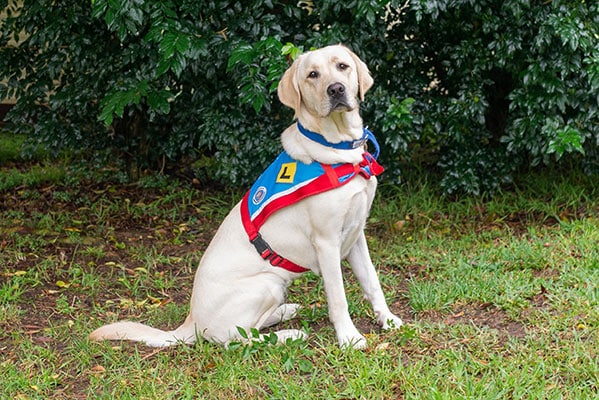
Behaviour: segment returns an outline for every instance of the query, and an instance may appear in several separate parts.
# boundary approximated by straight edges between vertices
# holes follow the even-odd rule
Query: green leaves
[[[289,43],[289,42],[282,46],[281,50],[281,54],[288,57],[292,61],[296,59],[303,51],[303,47],[301,46],[296,46],[292,43]]]
[[[152,91],[147,94],[147,102],[150,108],[161,114],[168,114],[170,111],[170,102],[174,100],[174,97],[169,90],[158,90],[156,91]]]
[[[401,170],[439,170],[445,192],[475,194],[493,190],[508,182],[514,169],[575,161],[598,166],[599,114],[599,7],[596,2],[507,0],[499,4],[490,0],[378,1],[269,2],[108,0],[82,2],[68,0],[49,8],[40,2],[25,2],[18,14],[9,5],[0,30],[0,95],[20,97],[10,116],[14,130],[31,135],[31,142],[57,152],[64,147],[93,150],[125,158],[125,164],[140,164],[147,168],[186,157],[201,160],[192,169],[203,180],[212,179],[234,185],[248,185],[279,150],[278,136],[294,117],[276,98],[276,87],[285,69],[303,50],[336,43],[346,44],[366,62],[376,82],[360,106],[364,121],[384,144],[381,157],[388,171],[383,177],[398,182]],[[11,42],[23,31],[31,33],[18,48]]]
[[[555,129],[555,137],[549,141],[548,149],[547,151],[549,155],[555,153],[558,159],[562,157],[566,153],[577,152],[584,155],[585,151],[583,146],[584,140],[583,134],[578,130],[568,126],[560,129]]]
[[[147,3],[143,0],[126,0],[122,1],[112,0],[95,0],[92,4],[92,18],[99,18],[104,15],[104,21],[110,30],[117,33],[120,41],[124,41],[129,35],[137,35],[145,22],[145,15],[148,10]]]
[[[100,104],[101,111],[98,119],[108,125],[112,124],[114,115],[122,117],[126,107],[130,105],[137,105],[141,103],[142,98],[146,96],[148,91],[148,81],[142,81],[127,89],[114,89],[108,92]]]
[[[425,70],[428,79],[417,83],[426,89],[418,94],[418,88],[407,83],[408,95],[416,99],[415,107],[426,114],[425,124],[414,124],[414,129],[421,130],[417,137],[433,141],[416,145],[438,145],[440,158],[436,164],[443,172],[443,187],[446,192],[462,192],[476,194],[492,191],[509,181],[512,171],[521,167],[549,164],[597,156],[592,147],[599,137],[599,126],[591,121],[597,119],[599,103],[595,80],[597,63],[594,55],[599,34],[599,14],[597,5],[586,2],[553,2],[535,3],[524,0],[507,0],[498,7],[490,1],[419,1],[410,3],[410,10],[402,20],[416,23],[404,30],[400,29],[387,40],[397,40],[402,33],[411,39],[403,46],[413,51],[409,56],[418,62],[409,62],[413,76]],[[411,41],[422,47],[423,52],[408,45]]]
[[[288,65],[285,56],[296,57],[302,51],[289,42],[284,47],[282,42],[270,37],[253,44],[241,43],[233,49],[227,63],[228,71],[238,70],[243,73],[240,80],[241,86],[239,98],[242,103],[251,105],[257,115],[264,108],[270,109],[270,94],[276,91],[279,79],[284,72]]]
[[[412,123],[411,112],[412,106],[416,100],[413,98],[409,97],[400,101],[396,98],[391,98],[389,106],[387,110],[389,117],[385,122],[385,129],[393,129],[400,128],[404,125],[409,125]]]
[[[100,113],[98,119],[107,125],[112,125],[115,116],[122,118],[127,107],[140,105],[144,100],[150,111],[161,114],[168,114],[170,111],[170,103],[174,98],[169,90],[152,90],[149,85],[148,81],[143,80],[132,84],[127,88],[116,88],[107,93],[100,103]]]
[[[118,32],[119,41],[124,42],[130,35],[137,36],[142,26],[149,27],[145,36],[139,39],[141,44],[150,54],[154,53],[153,59],[158,61],[153,67],[147,70],[147,74],[143,79],[135,78],[128,85],[112,88],[100,102],[100,113],[98,119],[107,125],[111,125],[115,116],[122,118],[127,107],[138,106],[143,102],[147,106],[150,117],[156,114],[168,114],[171,108],[170,103],[174,98],[169,89],[154,89],[161,86],[162,77],[170,72],[176,77],[180,77],[190,61],[198,57],[198,53],[191,53],[193,40],[191,35],[184,31],[184,24],[176,8],[178,3],[169,1],[157,3],[146,2],[142,0],[134,0],[122,2],[97,0],[94,4],[92,15],[95,19],[103,16],[109,30]],[[149,54],[141,52],[134,56],[142,59]]]
[[[156,73],[159,76],[171,71],[178,77],[180,76],[189,63],[197,58],[197,54],[190,52],[194,41],[193,36],[191,32],[187,32],[180,20],[181,18],[173,8],[169,7],[169,2],[158,4],[151,14],[150,28],[143,40],[158,45],[158,52],[160,59]]]
[[[163,59],[169,59],[173,57],[176,53],[184,54],[188,50],[190,46],[190,40],[188,36],[179,32],[166,32],[162,38],[159,45],[159,49]]]

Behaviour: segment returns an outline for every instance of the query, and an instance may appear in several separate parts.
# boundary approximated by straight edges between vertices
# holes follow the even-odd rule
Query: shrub
[[[428,102],[426,124],[441,143],[439,166],[445,171],[443,185],[446,192],[464,191],[478,193],[494,188],[510,179],[510,175],[517,167],[556,163],[567,158],[582,159],[587,168],[597,161],[597,142],[599,138],[598,105],[599,6],[594,2],[567,1],[533,2],[522,0],[501,1],[417,1],[411,3],[411,11],[404,25],[414,27],[408,35],[424,48],[418,61],[420,68],[439,82],[425,97],[413,95],[420,100]]]
[[[364,120],[385,145],[382,154],[388,180],[398,180],[405,168],[436,169],[442,173],[442,186],[447,193],[484,193],[502,186],[518,168],[575,161],[581,162],[590,173],[597,167],[599,68],[599,14],[596,2],[555,0],[550,2],[472,0],[352,1],[208,1],[170,0],[159,2],[144,0],[74,2],[34,1],[17,8],[12,1],[0,0],[0,5],[8,13],[0,35],[0,79],[0,97],[16,94],[20,100],[9,116],[15,130],[27,133],[33,143],[58,151],[62,147],[107,152],[126,161],[130,175],[189,157],[197,160],[201,175],[236,185],[249,183],[279,150],[278,137],[293,115],[276,100],[274,88],[288,62],[298,50],[341,42],[349,46],[368,63],[376,83],[363,106]],[[21,31],[28,34],[18,47],[8,43]]]

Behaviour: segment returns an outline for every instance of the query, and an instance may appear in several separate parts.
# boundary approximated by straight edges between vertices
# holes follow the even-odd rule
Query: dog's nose
[[[339,98],[345,95],[345,88],[343,84],[339,83],[335,83],[328,86],[327,91],[328,95],[332,98]]]

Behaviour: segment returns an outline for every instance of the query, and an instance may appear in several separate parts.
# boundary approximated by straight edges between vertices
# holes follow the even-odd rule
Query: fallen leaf
[[[396,231],[398,231],[402,230],[406,223],[406,221],[404,220],[398,220],[400,221],[396,221],[393,226]]]
[[[376,346],[375,350],[378,351],[385,351],[389,348],[390,344],[389,342],[383,342]]]
[[[105,372],[106,372],[106,368],[100,365],[97,365],[91,368],[91,372],[95,374],[101,374]]]

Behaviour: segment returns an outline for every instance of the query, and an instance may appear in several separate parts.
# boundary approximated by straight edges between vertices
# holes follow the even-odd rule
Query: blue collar
[[[372,154],[375,159],[377,159],[380,152],[380,147],[373,133],[366,128],[363,128],[363,134],[360,139],[349,141],[344,141],[337,143],[328,142],[321,134],[308,130],[297,120],[297,126],[300,132],[307,138],[325,146],[337,149],[346,150],[355,149],[364,145],[367,141],[371,141],[376,149]]]

